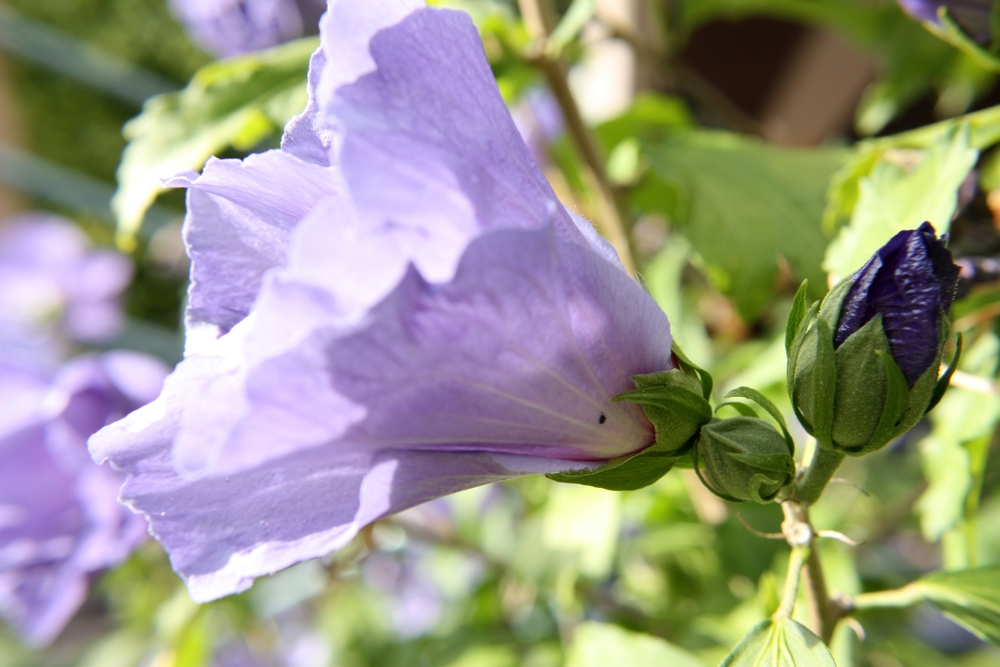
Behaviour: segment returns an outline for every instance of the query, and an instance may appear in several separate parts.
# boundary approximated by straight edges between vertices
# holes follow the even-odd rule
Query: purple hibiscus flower
[[[16,337],[25,342],[33,336],[44,337],[44,330],[55,323],[55,330],[74,341],[85,343],[105,342],[115,337],[121,329],[123,318],[118,298],[131,280],[132,264],[126,257],[114,251],[95,249],[73,223],[57,216],[41,213],[18,215],[0,223],[0,331],[6,353],[14,355]]]
[[[610,246],[587,223],[563,207],[536,166],[503,103],[472,22],[465,13],[428,8],[419,0],[332,0],[321,26],[321,47],[310,64],[310,106],[287,128],[281,149],[240,160],[212,160],[201,174],[179,176],[171,184],[189,188],[185,235],[192,261],[187,352],[157,401],[91,438],[91,453],[128,475],[121,495],[133,509],[143,512],[197,601],[207,600],[249,588],[253,578],[338,549],[373,520],[449,493],[522,474],[576,470],[639,451],[654,443],[654,429],[639,406],[610,400],[633,386],[630,376],[673,368],[669,323],[655,302],[627,275]]]
[[[325,0],[170,0],[173,11],[190,32],[194,40],[209,52],[220,57],[232,56],[271,47],[306,35],[315,34],[319,19],[326,7]]]
[[[17,403],[4,402],[5,410],[0,423],[0,613],[29,643],[45,644],[58,634],[85,598],[91,574],[122,561],[146,535],[144,522],[116,502],[122,478],[105,466],[95,466],[86,449],[86,439],[97,430],[156,397],[167,371],[160,362],[136,353],[114,352],[103,355],[83,357],[64,365],[52,379],[0,364],[0,398],[17,397]]]

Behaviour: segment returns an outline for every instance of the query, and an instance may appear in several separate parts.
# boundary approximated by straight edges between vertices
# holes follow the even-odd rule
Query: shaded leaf
[[[649,148],[651,171],[634,192],[634,203],[643,209],[660,211],[676,224],[699,255],[715,285],[734,300],[743,319],[754,321],[772,300],[781,255],[797,276],[809,279],[814,298],[822,296],[826,282],[820,265],[828,241],[819,227],[828,182],[848,154],[838,149],[798,150],[779,148],[727,133],[704,131],[680,133]]]
[[[995,646],[1000,647],[1000,566],[989,566],[951,572],[939,572],[924,577],[916,583],[924,598],[929,600],[939,607],[950,617],[984,640],[988,641]]]

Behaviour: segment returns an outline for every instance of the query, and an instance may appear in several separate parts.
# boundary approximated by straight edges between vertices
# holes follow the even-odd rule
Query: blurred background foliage
[[[898,230],[929,219],[950,237],[964,274],[952,319],[968,345],[955,386],[934,414],[906,437],[870,457],[849,460],[813,513],[817,527],[843,532],[862,545],[823,544],[830,589],[848,594],[899,587],[931,571],[1000,563],[1000,459],[997,455],[1000,283],[1000,89],[988,47],[948,44],[887,0],[568,0],[556,3],[561,21],[549,45],[570,67],[570,82],[623,211],[641,277],[671,319],[675,337],[693,360],[714,372],[719,395],[738,385],[756,386],[790,415],[785,389],[784,322],[796,287],[806,278],[816,299]],[[529,478],[459,494],[377,523],[343,551],[261,580],[247,593],[198,607],[192,603],[155,542],[97,581],[84,608],[51,648],[31,650],[0,629],[0,665],[114,667],[278,666],[583,667],[602,665],[715,665],[775,606],[789,556],[785,545],[750,532],[777,532],[782,516],[777,506],[729,506],[713,497],[686,471],[676,471],[647,489],[619,494]],[[118,242],[132,251],[138,272],[126,298],[129,324],[114,346],[150,352],[172,363],[181,357],[180,319],[187,268],[179,236],[182,196],[160,190],[158,179],[201,164],[210,155],[237,157],[276,145],[282,125],[302,108],[310,39],[217,63],[193,44],[161,0],[4,0],[0,9],[0,213],[43,207],[69,215],[99,244]],[[474,16],[500,88],[556,192],[569,206],[594,220],[596,209],[586,169],[528,52],[532,43],[515,1],[439,0]],[[865,640],[841,624],[833,648],[840,667],[986,667],[1000,664],[1000,651],[946,619],[929,604],[910,609],[858,612]]]

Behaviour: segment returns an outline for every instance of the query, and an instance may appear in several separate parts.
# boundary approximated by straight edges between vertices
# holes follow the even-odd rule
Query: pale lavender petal
[[[286,125],[281,142],[281,150],[307,162],[326,167],[330,165],[330,153],[334,143],[335,136],[333,132],[321,126],[321,122],[316,94],[321,74],[325,68],[326,58],[322,49],[317,49],[310,58],[307,89],[308,93],[308,103],[303,113],[295,117]]]
[[[221,478],[187,479],[177,474],[172,462],[171,443],[177,427],[176,406],[191,400],[200,386],[218,371],[218,360],[198,355],[182,362],[157,401],[95,435],[91,440],[91,451],[98,460],[108,459],[128,477],[121,496],[133,509],[146,515],[152,534],[165,546],[175,570],[184,577],[194,600],[205,601],[249,588],[254,577],[271,573],[302,560],[319,557],[346,544],[365,525],[381,517],[437,497],[522,473],[511,458],[502,464],[488,454],[409,451],[376,452],[347,442],[298,454],[255,469]],[[573,468],[571,463],[550,461],[547,470]]]
[[[337,192],[338,177],[335,170],[301,160],[280,150],[248,157],[245,161],[209,159],[201,176],[180,175],[166,182],[168,186],[188,188],[188,213],[185,221],[184,236],[192,262],[188,312],[189,324],[209,324],[224,334],[247,315],[259,291],[261,279],[267,270],[284,264],[291,230],[317,203]]]
[[[653,442],[653,429],[638,406],[610,401],[612,397],[631,388],[631,376],[671,368],[669,324],[659,307],[625,273],[593,251],[589,245],[562,241],[550,227],[532,231],[510,230],[484,235],[472,243],[452,284],[432,285],[412,270],[395,292],[357,324],[320,326],[293,349],[257,364],[244,375],[226,374],[208,383],[202,399],[189,403],[174,450],[185,470],[211,469],[217,474],[240,470],[300,449],[343,439],[383,447],[486,451],[582,461],[606,460],[640,450]],[[295,299],[275,299],[254,323],[297,321],[297,314],[281,308]],[[306,287],[298,297],[321,300],[314,310],[322,311],[323,293]]]
[[[380,226],[434,239],[438,255],[449,261],[422,262],[418,253],[413,259],[428,280],[447,280],[468,240],[487,229],[537,227],[552,221],[571,237],[579,234],[525,147],[495,84],[477,29],[463,12],[423,8],[423,2],[367,2],[363,0],[336,0],[323,20],[322,46],[328,57],[317,95],[325,121],[343,137],[338,160],[366,227]]]

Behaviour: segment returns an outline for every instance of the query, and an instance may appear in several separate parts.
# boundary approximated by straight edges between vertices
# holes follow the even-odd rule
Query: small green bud
[[[704,484],[719,496],[731,501],[766,503],[774,499],[781,489],[793,481],[795,473],[795,463],[784,436],[766,421],[754,417],[740,416],[728,419],[714,419],[702,428],[695,449],[695,467]]]

